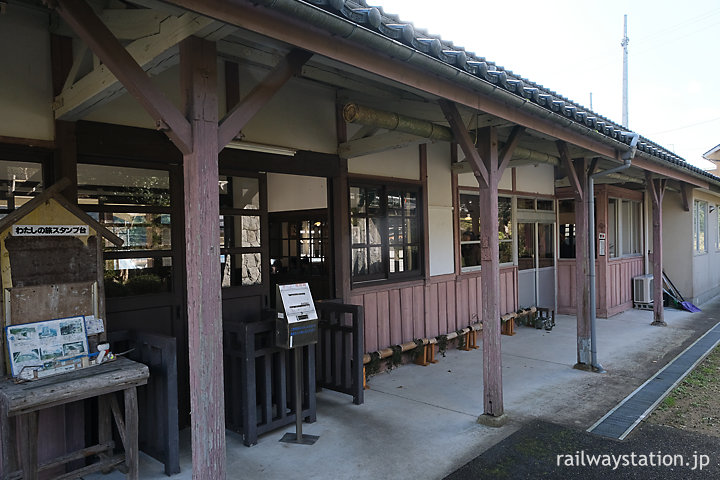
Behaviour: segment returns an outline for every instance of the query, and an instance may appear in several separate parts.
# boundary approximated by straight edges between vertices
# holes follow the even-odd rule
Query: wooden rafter
[[[342,158],[353,158],[361,156],[414,145],[429,143],[429,139],[410,134],[399,132],[389,132],[382,134],[358,139],[343,143],[338,146],[338,155]]]
[[[90,111],[118,97],[126,92],[126,88],[107,65],[101,64],[76,81],[84,55],[82,48],[77,51],[74,64],[62,92],[54,99],[55,119],[76,120],[81,118]],[[193,13],[188,13],[177,17],[167,17],[160,22],[157,33],[131,42],[125,49],[142,70],[155,75],[178,63],[177,44],[184,39],[193,35],[200,35],[213,29],[213,24],[221,24]]]
[[[680,186],[681,195],[682,207],[684,211],[688,212],[690,211],[689,198],[689,193],[688,191],[689,187],[687,183],[682,182]]]
[[[557,141],[556,144],[559,155],[562,163],[566,168],[568,175],[568,179],[576,194],[580,199],[584,198],[584,192],[582,188],[580,180],[577,174],[577,170],[569,155],[567,144],[563,141]]]
[[[511,160],[513,153],[518,144],[521,137],[525,130],[525,127],[516,125],[511,131],[507,141],[499,155],[500,164],[498,169],[501,175]]]
[[[456,105],[452,102],[442,99],[440,99],[439,104],[453,132],[455,138],[472,167],[475,174],[479,181],[484,181],[485,185],[489,185],[489,174],[467,130],[458,110]]]
[[[312,53],[301,50],[293,50],[241,101],[225,117],[220,124],[218,134],[218,145],[221,150],[240,133],[242,129],[255,115],[280,89],[293,76],[297,74],[300,69],[311,57]]]
[[[56,0],[56,10],[61,16],[142,105],[155,121],[159,129],[165,130],[168,136],[182,153],[191,152],[192,134],[190,124],[180,112],[150,80],[147,75],[128,52],[83,0]]]

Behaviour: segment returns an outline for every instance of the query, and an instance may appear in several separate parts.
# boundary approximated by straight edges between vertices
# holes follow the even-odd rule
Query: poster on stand
[[[25,369],[33,370],[39,373],[48,372],[65,364],[70,360],[87,356],[89,352],[84,315],[24,324],[11,325],[6,327],[6,337],[9,357],[13,377],[17,377]]]

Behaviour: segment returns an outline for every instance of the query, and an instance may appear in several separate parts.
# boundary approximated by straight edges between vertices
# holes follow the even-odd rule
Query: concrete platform
[[[237,434],[227,432],[227,470],[229,479],[346,478],[440,479],[446,476],[517,430],[530,420],[540,420],[587,429],[693,341],[720,321],[720,304],[717,300],[696,314],[666,308],[667,327],[650,326],[652,311],[631,310],[608,319],[598,319],[598,359],[609,373],[600,374],[572,369],[576,359],[576,322],[573,316],[557,316],[555,329],[549,332],[528,327],[517,327],[515,337],[502,336],[504,400],[508,423],[498,429],[481,425],[475,421],[482,412],[482,350],[466,351],[451,350],[435,364],[425,367],[409,365],[370,378],[364,405],[354,406],[349,396],[327,391],[318,394],[317,423],[304,425],[304,433],[321,436],[314,446],[280,443],[279,439],[294,428],[285,428],[263,435],[256,446],[246,448]],[[181,473],[170,478],[191,479],[190,434],[188,429],[181,433]],[[163,465],[142,454],[141,459],[141,479],[164,479]],[[113,480],[124,476],[116,472],[109,475],[86,477]]]

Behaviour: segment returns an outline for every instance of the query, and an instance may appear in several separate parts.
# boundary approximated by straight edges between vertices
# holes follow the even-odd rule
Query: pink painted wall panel
[[[422,338],[426,337],[424,325],[425,309],[425,297],[427,290],[424,286],[414,286],[413,291],[413,339]]]
[[[425,292],[429,292],[429,293],[426,299],[426,309],[427,313],[425,321],[426,338],[435,337],[439,334],[439,315],[438,311],[439,307],[438,288],[438,284],[430,284]]]
[[[458,283],[456,283],[456,302],[457,318],[455,326],[456,330],[469,325],[468,302],[468,296],[469,279],[465,278]]]
[[[438,302],[437,306],[438,316],[438,334],[444,332],[448,332],[448,320],[447,322],[448,314],[447,287],[446,283],[441,283],[437,285],[438,291]]]
[[[468,326],[476,322],[477,322],[480,314],[478,308],[478,302],[477,298],[480,293],[478,290],[478,277],[473,277],[468,279]]]
[[[446,332],[451,332],[457,329],[456,295],[455,292],[457,283],[448,282],[446,283],[447,297],[447,328]]]
[[[621,306],[631,304],[632,300],[632,278],[638,275],[641,275],[643,271],[644,259],[641,257],[631,257],[610,261],[608,264],[606,283],[607,293],[607,304],[605,310],[615,313],[622,311]],[[602,309],[603,305],[598,307]]]
[[[379,347],[378,324],[377,295],[373,293],[363,295],[364,305],[364,313],[365,323],[364,327],[365,337],[365,351],[376,351]]]
[[[402,316],[401,323],[403,339],[402,342],[413,340],[413,291],[412,287],[406,287],[401,289],[400,294],[401,312]]]
[[[400,289],[393,289],[389,291],[389,320],[391,327],[391,342],[394,344],[402,343],[403,336],[402,331],[402,317],[400,299]]]

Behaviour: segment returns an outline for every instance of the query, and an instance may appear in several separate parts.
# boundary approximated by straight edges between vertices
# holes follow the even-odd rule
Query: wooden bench
[[[36,480],[40,472],[95,455],[99,457],[99,461],[57,477],[58,479],[75,478],[97,471],[106,471],[124,464],[127,469],[127,479],[138,480],[138,426],[137,387],[146,384],[149,374],[147,366],[121,357],[114,361],[72,372],[44,378],[33,382],[17,383],[10,379],[0,380],[0,431],[2,452],[0,458],[0,480]],[[98,397],[98,444],[51,460],[42,465],[38,465],[38,418],[40,410],[94,397]],[[114,443],[112,439],[112,419],[113,417],[126,453],[114,455]],[[11,453],[14,449],[15,439],[19,440],[17,466],[11,464]],[[121,392],[124,398],[124,419],[121,412],[117,397]]]

